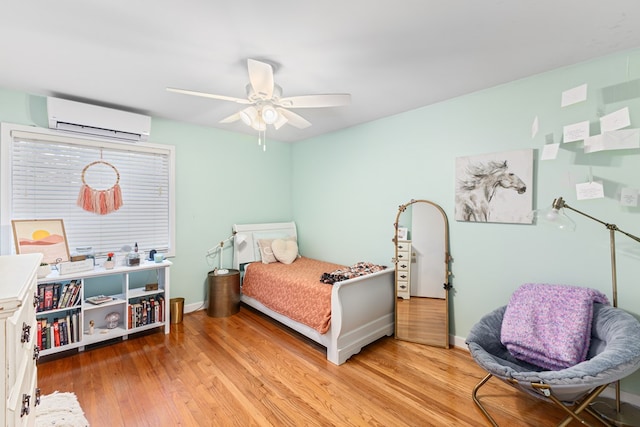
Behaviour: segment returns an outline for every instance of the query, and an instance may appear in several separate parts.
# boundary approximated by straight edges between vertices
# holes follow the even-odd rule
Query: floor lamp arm
[[[619,229],[615,224],[609,224],[594,217],[569,206],[564,201],[562,197],[554,200],[552,207],[555,209],[566,208],[597,222],[604,225],[609,230],[610,236],[611,269],[612,279],[612,305],[617,308],[617,275],[616,260],[615,237],[615,232],[617,231],[640,243],[640,238],[632,234]],[[611,420],[616,426],[625,425],[635,425],[640,417],[640,411],[636,408],[630,405],[626,405],[626,418],[623,414],[620,393],[620,381],[615,381],[615,412],[608,414],[598,414],[607,420]],[[628,424],[622,419],[627,418],[635,424]]]

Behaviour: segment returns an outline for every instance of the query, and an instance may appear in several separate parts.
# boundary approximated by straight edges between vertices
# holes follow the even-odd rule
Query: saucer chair
[[[527,394],[538,398],[550,400],[569,415],[558,426],[565,426],[575,419],[582,423],[587,424],[580,416],[581,411],[586,411],[606,425],[611,425],[588,406],[608,385],[630,375],[640,367],[640,322],[624,310],[594,302],[591,338],[587,360],[570,367],[559,370],[546,370],[513,357],[501,341],[501,325],[507,306],[503,306],[484,316],[471,330],[467,339],[467,344],[474,361],[489,373],[474,387],[472,395],[474,402],[494,426],[499,426],[480,402],[477,395],[479,389],[492,377],[497,377]]]

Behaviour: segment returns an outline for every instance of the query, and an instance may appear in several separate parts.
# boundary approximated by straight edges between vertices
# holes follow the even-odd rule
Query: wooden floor
[[[75,392],[91,426],[362,426],[482,426],[488,424],[472,401],[471,390],[485,374],[464,350],[435,348],[386,337],[368,346],[339,367],[327,361],[323,348],[244,306],[237,315],[225,318],[211,318],[201,311],[185,315],[182,323],[171,326],[171,334],[152,333],[53,360],[40,360],[38,368],[39,387],[44,395],[56,391]],[[526,396],[497,380],[491,380],[481,393],[481,398],[501,426],[554,426],[564,416],[549,404]]]

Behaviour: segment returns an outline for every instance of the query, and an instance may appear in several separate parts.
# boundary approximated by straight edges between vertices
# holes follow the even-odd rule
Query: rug
[[[36,406],[36,414],[35,427],[41,427],[53,426],[60,427],[84,427],[89,426],[75,394],[67,392],[62,393],[56,392],[41,397],[40,404]]]

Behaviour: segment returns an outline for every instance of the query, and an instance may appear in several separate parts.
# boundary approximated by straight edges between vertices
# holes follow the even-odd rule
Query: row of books
[[[78,303],[81,293],[82,281],[78,279],[75,279],[68,282],[60,283],[44,283],[38,285],[38,289],[39,303],[37,308],[37,312],[73,307]]]
[[[136,302],[129,304],[128,322],[129,328],[133,328],[164,321],[165,311],[164,299],[161,295],[156,297],[152,297],[148,299],[142,298]]]
[[[79,310],[71,312],[67,312],[66,316],[57,318],[50,320],[46,318],[37,319],[37,346],[42,350],[74,343],[80,341]]]

